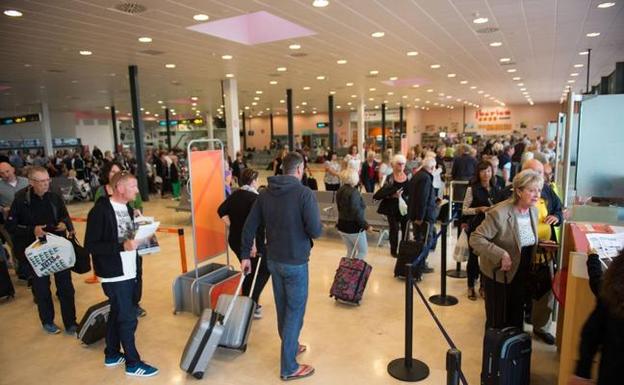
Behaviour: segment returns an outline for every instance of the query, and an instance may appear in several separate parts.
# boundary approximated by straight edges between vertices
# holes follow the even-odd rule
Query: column
[[[287,89],[287,111],[288,133],[288,139],[289,151],[294,151],[294,124],[292,104],[292,89]]]
[[[116,109],[114,105],[113,105],[111,106],[110,107],[111,117],[113,132],[114,145],[113,152],[116,152],[119,144],[118,134],[118,130],[116,113]]]
[[[274,138],[274,128],[273,113],[271,112],[269,117],[270,123],[270,137],[269,150],[270,148],[270,143],[273,142]]]
[[[168,107],[165,110],[165,122],[166,126],[167,144],[168,151],[171,151],[172,147],[171,142],[171,128],[170,115],[170,111]]]
[[[240,151],[240,126],[237,89],[237,83],[236,79],[227,79],[223,81],[223,91],[225,102],[224,107],[225,109],[224,114],[226,121],[227,145],[227,152],[233,159],[238,151]]]
[[[50,120],[49,106],[47,102],[41,102],[41,124],[43,143],[45,154],[47,156],[53,156],[54,154],[52,139]]]
[[[334,119],[333,115],[334,109],[334,99],[333,95],[329,95],[328,98],[328,109],[329,131],[329,143],[330,151],[334,152],[335,150],[334,135]]]
[[[137,162],[137,176],[139,190],[143,201],[149,201],[149,194],[146,169],[146,164],[144,154],[144,126],[141,112],[138,77],[138,67],[135,65],[129,65],[129,75],[131,99],[131,103],[135,141],[135,155]]]
[[[358,105],[357,112],[357,140],[358,152],[362,161],[365,161],[364,147],[365,137],[365,105],[363,97]]]
[[[242,115],[242,127],[243,143],[243,147],[242,145],[243,150],[242,153],[244,154],[247,148],[247,140],[246,123],[245,114],[243,110]]]
[[[382,152],[385,152],[386,148],[386,130],[385,132],[386,124],[386,107],[385,103],[381,103],[381,116],[382,146]]]

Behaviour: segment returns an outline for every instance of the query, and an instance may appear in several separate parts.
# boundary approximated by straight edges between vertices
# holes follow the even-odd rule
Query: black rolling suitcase
[[[422,226],[426,226],[427,232],[424,240],[409,240],[412,223],[408,222],[405,233],[399,245],[397,260],[394,269],[394,277],[405,278],[407,275],[406,264],[411,263],[423,252],[423,248],[428,247],[429,237],[430,231],[428,222],[424,222]],[[414,267],[415,272],[415,276],[418,280],[420,276],[420,272]]]
[[[110,311],[110,305],[109,301],[104,301],[90,307],[86,312],[79,324],[77,332],[77,338],[85,345],[89,345],[94,343],[105,337],[106,335],[107,324]]]
[[[481,377],[481,385],[528,385],[530,382],[530,369],[532,345],[532,341],[530,335],[519,328],[513,327],[507,327],[502,329],[490,328],[485,332],[483,348],[483,357]],[[505,274],[505,284],[507,283]]]
[[[0,298],[8,297],[9,298],[13,298],[15,293],[14,287],[9,274],[7,262],[3,254],[5,250],[0,250]],[[0,248],[2,248],[1,244]]]

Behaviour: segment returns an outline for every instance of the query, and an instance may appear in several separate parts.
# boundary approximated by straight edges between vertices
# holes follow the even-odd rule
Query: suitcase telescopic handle
[[[241,277],[237,286],[237,288],[230,304],[229,304],[223,319],[222,324],[222,325],[226,325],[227,322],[233,310],[236,301],[239,295],[246,275],[244,271],[242,272],[241,273]]]
[[[252,283],[250,292],[250,296],[253,296],[254,291],[257,278],[261,263],[262,263],[262,257],[258,257],[258,262],[256,268],[256,272],[255,270],[254,277]]]

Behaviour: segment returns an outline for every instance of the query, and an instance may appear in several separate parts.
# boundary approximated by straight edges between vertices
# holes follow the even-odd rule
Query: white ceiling
[[[605,9],[596,8],[603,1],[573,0],[332,0],[327,8],[313,8],[311,0],[136,0],[148,9],[139,15],[129,15],[110,10],[122,0],[0,0],[0,9],[19,9],[25,14],[20,18],[0,17],[0,88],[11,87],[0,92],[0,111],[24,112],[40,101],[48,101],[54,110],[103,112],[104,106],[113,104],[125,115],[129,110],[128,64],[139,66],[142,106],[153,113],[160,110],[156,100],[162,100],[180,113],[190,112],[190,96],[199,96],[198,107],[202,112],[216,111],[220,104],[220,80],[232,72],[238,81],[240,109],[249,106],[255,111],[282,111],[286,88],[293,88],[295,104],[308,103],[300,108],[326,110],[329,91],[336,91],[336,104],[346,109],[362,95],[370,108],[387,100],[388,106],[438,104],[460,106],[464,100],[481,105],[494,104],[485,94],[508,104],[527,103],[513,77],[520,76],[534,103],[558,101],[569,79],[575,79],[573,90],[584,90],[587,56],[579,56],[578,52],[592,48],[591,85],[612,72],[617,61],[624,61],[624,0],[616,0],[615,6]],[[269,12],[317,32],[314,36],[252,46],[248,46],[189,31],[185,28],[196,23],[191,16],[203,12],[214,20],[262,10]],[[389,86],[381,83],[391,77],[427,79],[427,83],[419,88]],[[475,11],[490,21],[484,24],[473,24]],[[264,91],[257,106],[251,107],[256,90]],[[484,34],[475,30],[494,26],[500,31]],[[137,53],[148,49],[164,52],[155,56]],[[154,40],[148,44],[137,42],[140,36],[149,36]],[[501,65],[499,58],[510,57],[514,65]],[[293,51],[287,47],[293,43],[301,44],[301,50]],[[79,50],[90,50],[94,55],[81,57]],[[370,37],[376,31],[386,32],[383,38]],[[601,32],[600,37],[585,37],[589,32]],[[290,57],[295,52],[307,53],[303,58]],[[419,51],[419,56],[407,57],[407,51]],[[165,69],[165,63],[176,63],[176,69]],[[369,70],[379,70],[377,77],[369,77]],[[223,54],[232,54],[233,60],[220,59]],[[337,59],[347,59],[347,65],[336,64]],[[501,47],[490,47],[495,40],[503,43]],[[288,67],[286,72],[276,72],[278,66]],[[441,69],[431,69],[430,64],[441,64]],[[317,75],[326,75],[326,80],[316,80]],[[278,80],[278,85],[269,85],[270,80]],[[584,64],[584,68],[574,68],[573,64]],[[575,71],[579,77],[569,77]]]

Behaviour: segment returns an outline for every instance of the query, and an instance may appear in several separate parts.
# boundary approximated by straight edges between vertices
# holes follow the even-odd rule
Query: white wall
[[[110,150],[112,151],[114,146],[114,141],[111,123],[110,120],[95,120],[87,121],[80,119],[76,128],[76,133],[77,137],[81,138],[83,145],[88,145],[90,150],[93,150],[94,145],[97,145],[99,149],[103,151]],[[95,123],[92,125],[85,125],[85,123]]]

